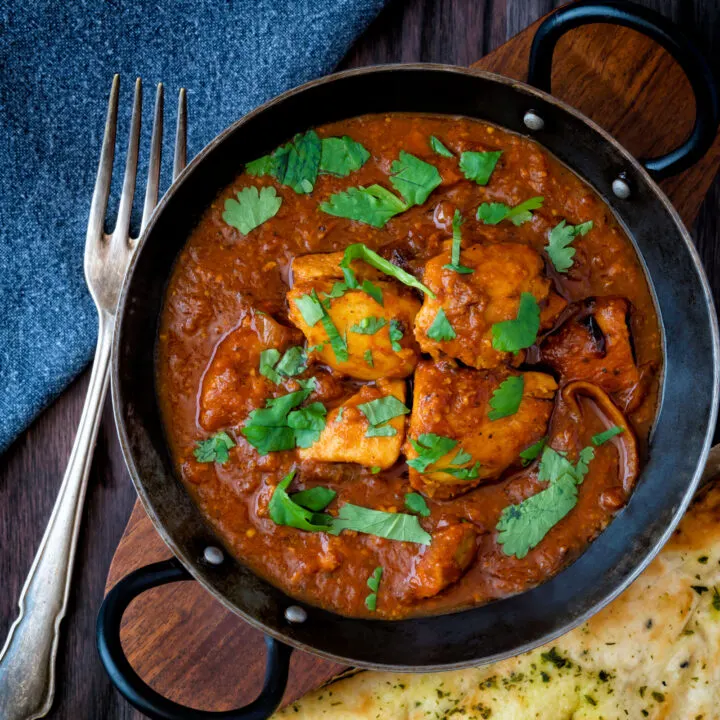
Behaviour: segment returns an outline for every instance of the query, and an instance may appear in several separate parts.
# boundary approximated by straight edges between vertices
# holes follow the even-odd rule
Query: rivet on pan
[[[612,190],[615,196],[621,199],[627,199],[631,194],[631,189],[629,183],[628,184],[626,175],[623,171],[612,183]]]
[[[204,559],[208,564],[214,565],[219,565],[223,563],[224,559],[224,555],[222,551],[217,547],[213,546],[209,546],[205,548],[203,555]]]
[[[543,119],[533,110],[529,110],[529,111],[525,113],[523,120],[527,128],[534,131],[539,131],[543,129],[545,124]]]
[[[305,622],[307,619],[307,612],[301,606],[291,605],[286,609],[284,614],[286,619],[288,622],[296,624]]]

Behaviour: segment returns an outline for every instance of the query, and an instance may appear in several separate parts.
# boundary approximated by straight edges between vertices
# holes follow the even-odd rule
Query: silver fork
[[[90,210],[84,261],[85,277],[99,314],[99,330],[95,357],[85,403],[67,468],[52,514],[19,599],[19,614],[12,626],[0,657],[0,719],[5,720],[28,720],[45,716],[53,703],[55,687],[55,666],[61,621],[65,615],[76,548],[91,461],[108,384],[111,349],[117,305],[124,276],[138,241],[128,235],[135,187],[141,122],[142,88],[140,78],[136,82],[125,173],[116,226],[110,235],[104,234],[103,227],[110,191],[115,144],[119,86],[118,74],[113,80],[99,167]],[[157,88],[148,177],[141,226],[144,230],[158,199],[163,123],[163,87],[160,83]],[[179,94],[173,173],[174,179],[183,170],[186,160],[186,94],[183,88]]]

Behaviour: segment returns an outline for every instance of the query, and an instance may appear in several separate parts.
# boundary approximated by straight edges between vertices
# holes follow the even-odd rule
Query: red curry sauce
[[[157,388],[171,452],[183,482],[227,547],[244,563],[292,596],[346,615],[394,618],[455,610],[518,592],[546,580],[578,555],[626,502],[636,475],[633,431],[642,457],[655,412],[658,378],[661,371],[661,341],[652,296],[632,245],[603,201],[581,180],[531,140],[469,118],[394,114],[364,116],[317,128],[319,137],[349,136],[370,151],[370,160],[346,178],[320,174],[311,194],[300,194],[268,177],[240,176],[218,196],[194,229],[174,268],[161,321],[157,358]],[[419,518],[423,529],[439,539],[447,528],[472,526],[469,566],[459,579],[443,585],[438,592],[416,592],[419,573],[443,568],[443,541],[428,546],[346,531],[336,536],[278,525],[268,516],[267,505],[278,482],[296,467],[292,492],[320,485],[338,491],[327,511],[332,515],[343,502],[390,512],[405,512],[404,496],[411,491],[404,454],[391,468],[377,473],[357,463],[302,461],[295,450],[259,455],[240,433],[248,407],[264,407],[265,397],[249,397],[244,411],[225,429],[236,442],[226,463],[199,463],[193,454],[197,442],[211,436],[200,407],[203,379],[223,339],[257,310],[291,329],[286,294],[292,281],[291,264],[295,257],[342,250],[359,241],[422,280],[425,263],[448,247],[454,209],[463,212],[463,249],[473,244],[521,243],[539,252],[554,292],[570,303],[538,337],[519,370],[543,371],[558,381],[548,433],[551,445],[575,462],[578,448],[591,445],[590,436],[607,428],[620,411],[627,411],[627,433],[596,448],[575,507],[522,559],[504,554],[495,529],[502,510],[547,487],[537,479],[537,461],[525,468],[516,462],[499,476],[451,498],[425,497],[431,516]],[[402,150],[436,166],[443,180],[424,203],[395,216],[382,228],[325,214],[318,203],[351,186],[387,185],[390,166]],[[627,315],[637,381],[623,391],[607,384],[612,406],[577,385],[567,394],[573,366],[595,367],[594,384],[621,371],[602,364],[610,348],[599,324],[602,312],[587,298],[616,298]],[[274,186],[283,203],[276,215],[245,236],[222,220],[224,201],[248,186]],[[556,272],[544,251],[549,232],[564,218],[571,225],[593,220],[593,230],[572,242],[577,252],[568,273]],[[528,223],[487,225],[476,220],[476,210],[483,201],[515,204],[535,195],[545,199]],[[465,151],[504,151],[487,186],[466,180],[456,158]],[[323,371],[322,383],[332,387],[328,408],[357,391],[363,382],[311,365],[303,378]],[[366,609],[367,580],[377,566],[384,568],[375,613]],[[434,397],[462,417],[468,409],[450,392]],[[437,360],[449,378],[469,371],[459,362]],[[429,137],[436,136],[456,155],[450,159],[431,151]],[[562,347],[542,350],[549,332]],[[233,382],[226,387],[228,406],[233,405]],[[569,347],[578,355],[567,360],[561,349]],[[291,384],[274,392],[279,395],[297,387]],[[411,389],[405,403],[413,404]]]

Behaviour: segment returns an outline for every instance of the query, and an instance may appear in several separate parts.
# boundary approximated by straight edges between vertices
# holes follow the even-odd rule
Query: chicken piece
[[[505,370],[485,371],[454,368],[447,362],[436,364],[430,361],[421,361],[415,373],[413,408],[407,437],[415,441],[423,434],[433,434],[454,440],[457,444],[422,472],[410,466],[409,479],[413,487],[436,499],[447,499],[463,493],[490,479],[497,478],[509,467],[521,464],[520,453],[546,435],[557,385],[552,376],[537,372],[516,373]],[[489,419],[493,394],[504,380],[513,375],[524,377],[522,397],[516,413],[494,420]],[[476,478],[460,479],[442,468],[472,468],[479,462]],[[410,461],[418,456],[418,452],[408,440],[403,450]],[[472,457],[469,461],[457,465],[454,461],[460,449]]]
[[[423,281],[436,295],[435,299],[425,296],[422,307],[415,320],[415,336],[422,350],[437,359],[443,354],[460,360],[467,365],[480,369],[494,368],[504,363],[520,364],[525,358],[524,350],[516,354],[495,350],[492,345],[492,324],[517,318],[521,293],[531,293],[539,303],[545,327],[551,326],[555,315],[562,310],[556,296],[549,305],[551,282],[541,274],[544,266],[540,255],[529,246],[516,243],[499,243],[495,244],[476,244],[462,250],[461,263],[474,271],[464,275],[443,267],[452,261],[449,247],[426,263]],[[441,308],[457,337],[450,340],[435,340],[427,335]]]
[[[400,415],[390,420],[385,426],[393,428],[396,433],[392,436],[365,437],[370,425],[366,416],[357,406],[391,395],[404,403],[406,398],[406,388],[403,380],[388,380],[380,379],[373,385],[366,385],[341,405],[328,413],[325,427],[317,441],[308,448],[298,450],[300,459],[324,462],[352,462],[370,467],[389,468],[397,461],[405,434],[405,415]]]
[[[436,595],[460,578],[468,568],[475,557],[477,532],[471,524],[463,522],[451,525],[433,533],[432,544],[426,547],[419,559],[409,580],[410,593],[418,598],[427,598]]]
[[[277,386],[259,373],[260,354],[264,349],[275,348],[282,352],[292,345],[302,344],[302,336],[296,329],[283,326],[266,314],[248,310],[235,330],[231,331],[217,346],[202,381],[199,420],[204,430],[213,431],[235,425],[243,421],[251,410],[264,405],[266,399]]]
[[[342,253],[298,257],[293,263],[294,286],[287,294],[290,320],[304,333],[309,346],[321,346],[312,356],[338,371],[358,379],[371,380],[383,377],[402,378],[412,374],[418,359],[418,350],[411,331],[420,303],[412,291],[393,281],[373,279],[373,285],[382,292],[382,304],[362,289],[347,290],[339,297],[328,297],[336,283],[342,282],[343,274],[338,264]],[[304,296],[309,296],[314,289],[319,299],[329,304],[325,311],[342,339],[347,345],[348,360],[339,359],[331,343],[323,320],[317,320],[312,326],[307,323],[296,301]],[[356,275],[359,281],[377,276],[377,271],[363,263],[358,262]]]
[[[624,298],[606,297],[590,299],[580,304],[575,314],[543,342],[540,351],[541,360],[561,374],[563,381],[585,380],[597,385],[612,395],[617,404],[626,412],[633,410],[640,404],[647,391],[651,373],[649,367],[639,368],[635,364],[627,318],[630,304]]]

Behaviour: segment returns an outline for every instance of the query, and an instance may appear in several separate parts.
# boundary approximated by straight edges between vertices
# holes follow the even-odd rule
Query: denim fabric
[[[155,84],[162,80],[166,93],[163,186],[169,185],[177,90],[183,86],[188,89],[189,153],[190,158],[221,130],[260,103],[293,86],[331,71],[383,4],[383,0],[176,0],[170,3],[129,0],[0,0],[0,453],[91,360],[96,338],[96,313],[83,279],[83,253],[85,230],[104,127],[107,99],[113,74],[121,73],[120,119],[111,208],[117,205],[134,78],[143,77],[145,110],[139,174],[141,189],[144,184]],[[142,197],[135,196],[135,228]]]

